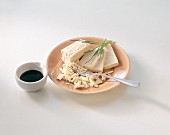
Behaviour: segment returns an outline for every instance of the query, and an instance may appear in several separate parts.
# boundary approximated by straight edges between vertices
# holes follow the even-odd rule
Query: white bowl
[[[27,91],[36,91],[42,89],[45,84],[47,80],[47,71],[46,67],[42,64],[38,62],[28,62],[30,63],[26,63],[22,65],[17,68],[15,77],[16,81],[19,86]],[[35,82],[26,82],[21,80],[20,77],[24,72],[28,71],[31,70],[35,70],[39,71],[43,74],[43,78]]]

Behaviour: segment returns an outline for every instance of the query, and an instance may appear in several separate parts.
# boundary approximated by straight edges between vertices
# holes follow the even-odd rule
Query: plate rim
[[[54,82],[52,77],[51,76],[49,72],[49,65],[48,63],[51,55],[53,51],[54,51],[59,47],[68,42],[71,40],[85,38],[91,38],[98,39],[100,40],[105,38],[96,37],[92,36],[79,36],[81,37],[76,37],[70,38],[66,40],[60,42],[56,44],[54,48],[52,48],[52,49],[48,55],[46,62],[47,72],[48,70],[48,75],[52,82],[59,87],[65,90],[73,93],[82,94],[94,94],[109,91],[107,90],[113,89],[119,86],[120,84],[120,82],[116,82],[115,86],[114,87],[110,87],[103,90],[97,91],[82,92],[84,91],[82,90],[78,90],[76,91],[63,87],[58,83]],[[130,71],[131,63],[129,57],[124,49],[123,49],[118,45],[116,44],[117,47],[121,49],[121,50],[125,55],[127,57],[128,63],[127,74],[126,72],[125,77],[121,78],[123,79],[126,79],[127,78]]]

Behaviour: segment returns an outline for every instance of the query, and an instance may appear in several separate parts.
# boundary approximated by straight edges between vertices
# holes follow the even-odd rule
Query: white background
[[[0,95],[0,135],[55,135],[53,134],[64,135],[68,134],[75,135],[166,135],[170,134],[170,43],[170,0],[83,0],[4,0],[0,0]],[[116,88],[104,93],[89,95],[84,95],[74,94],[66,91],[53,84],[49,78],[46,85],[41,91],[29,93],[18,87],[14,78],[16,68],[21,64],[30,61],[38,61],[45,64],[47,56],[54,47],[59,43],[67,39],[78,36],[93,36],[106,38],[114,40],[127,52],[131,61],[131,67],[129,79],[138,80],[141,82],[141,86],[137,89],[122,85]]]

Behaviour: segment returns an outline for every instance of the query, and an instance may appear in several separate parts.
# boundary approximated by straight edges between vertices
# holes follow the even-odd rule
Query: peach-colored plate
[[[112,88],[114,88],[120,84],[119,82],[114,82],[110,80],[110,79],[105,82],[102,84],[97,88],[76,89],[75,89],[73,84],[66,84],[66,81],[62,80],[58,80],[56,79],[59,73],[60,73],[59,68],[62,67],[63,62],[61,59],[61,50],[72,43],[74,42],[70,40],[76,40],[81,39],[95,41],[102,41],[105,39],[94,37],[78,37],[66,41],[59,44],[52,50],[48,57],[47,62],[47,68],[49,76],[54,83],[62,88],[72,92],[80,93],[85,94],[96,93],[106,91]],[[130,65],[128,57],[126,53],[117,45],[113,45],[113,50],[114,50],[119,62],[119,65],[112,69],[114,71],[112,75],[113,76],[120,78],[126,78],[128,74]]]

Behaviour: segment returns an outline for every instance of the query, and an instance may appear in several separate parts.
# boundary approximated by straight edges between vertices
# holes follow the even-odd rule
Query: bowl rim
[[[45,79],[47,78],[48,74],[48,73],[47,69],[45,65],[39,62],[27,62],[25,63],[24,63],[17,67],[15,74],[15,76],[16,80],[24,84],[28,84],[28,85],[40,83]],[[39,65],[40,69],[42,69],[46,72],[43,73],[40,71],[43,75],[43,79],[42,77],[40,80],[33,82],[27,82],[20,79],[17,73],[20,68],[24,65],[26,65],[27,64],[38,64],[42,66],[41,68]],[[28,69],[27,71],[29,71]]]

